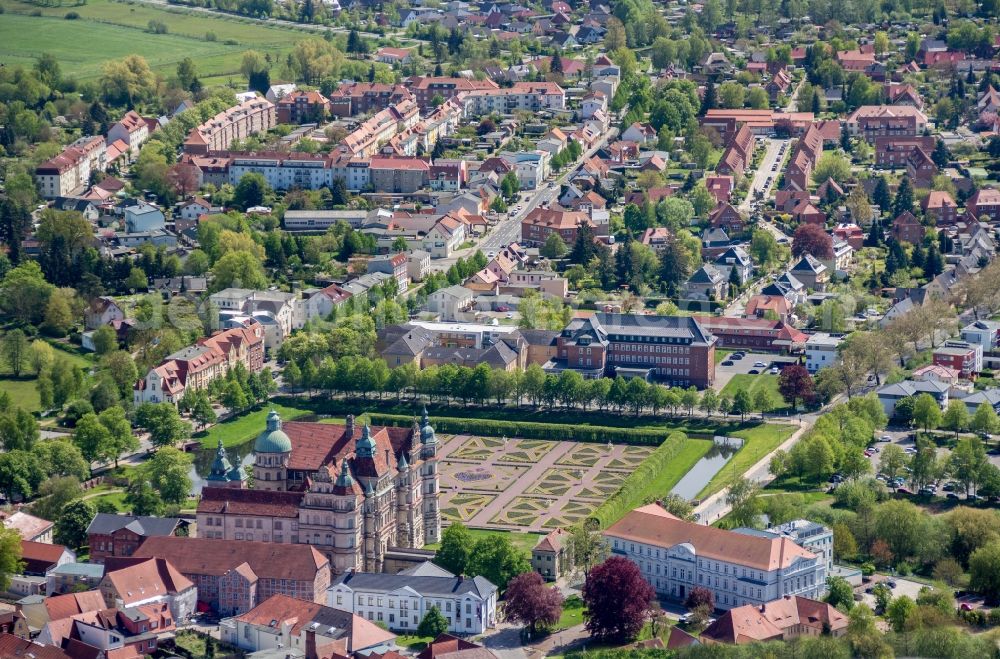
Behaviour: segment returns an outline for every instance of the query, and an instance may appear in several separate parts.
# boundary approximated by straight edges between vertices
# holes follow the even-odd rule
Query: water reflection
[[[670,492],[687,500],[692,500],[727,463],[732,456],[742,445],[742,439],[728,437],[715,437],[713,445],[709,450],[680,480]]]

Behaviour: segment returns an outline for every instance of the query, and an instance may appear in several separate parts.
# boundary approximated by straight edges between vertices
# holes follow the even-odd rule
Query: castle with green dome
[[[278,413],[272,410],[253,447],[252,489],[238,457],[232,463],[221,444],[203,490],[197,513],[199,535],[210,538],[308,544],[327,555],[334,571],[381,571],[387,551],[397,548],[417,548],[440,541],[441,527],[437,462],[438,444],[426,411],[408,427],[357,425],[352,415],[342,424],[299,422],[283,423]]]

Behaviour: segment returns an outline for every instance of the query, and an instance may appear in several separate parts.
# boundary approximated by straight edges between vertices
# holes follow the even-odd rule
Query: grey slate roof
[[[180,522],[178,518],[166,518],[143,516],[120,515],[103,513],[98,513],[88,527],[87,534],[107,535],[126,527],[142,537],[167,536],[172,535]]]
[[[403,574],[361,573],[348,572],[338,576],[331,584],[331,588],[342,584],[354,590],[390,592],[407,586],[423,596],[459,596],[470,593],[484,599],[496,592],[497,587],[484,577],[478,576],[472,578],[433,576],[412,576]]]

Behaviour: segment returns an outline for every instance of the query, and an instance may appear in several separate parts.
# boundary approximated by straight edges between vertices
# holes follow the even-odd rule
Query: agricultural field
[[[4,13],[0,22],[0,65],[31,65],[40,53],[50,53],[60,62],[64,73],[82,81],[97,79],[104,62],[134,53],[145,57],[153,70],[165,76],[173,75],[178,62],[187,56],[193,59],[204,84],[225,84],[230,77],[242,88],[244,84],[238,71],[243,52],[248,49],[255,49],[280,61],[296,41],[315,33],[282,26],[269,26],[237,18],[192,13],[181,8],[160,8],[149,5],[108,0],[91,0],[86,4],[42,5],[14,0],[0,0]],[[167,26],[167,34],[153,34],[147,29],[151,20]],[[79,16],[73,20],[65,18],[71,11]]]

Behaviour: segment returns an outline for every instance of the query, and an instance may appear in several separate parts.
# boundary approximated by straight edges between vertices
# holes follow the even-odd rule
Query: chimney
[[[304,654],[306,659],[318,659],[316,648],[315,630],[307,629],[306,633]]]
[[[355,420],[354,416],[350,414],[346,416],[346,432],[348,439],[353,438],[354,430]]]

